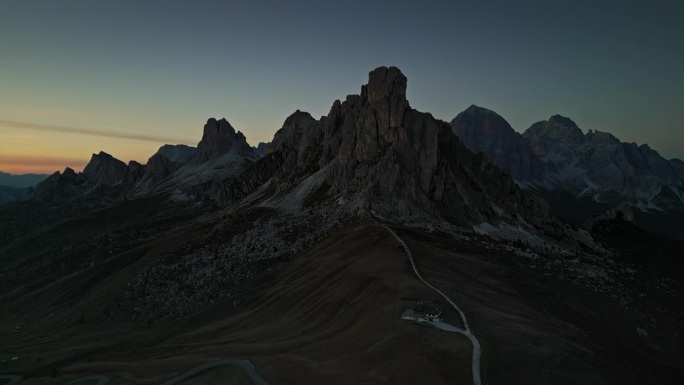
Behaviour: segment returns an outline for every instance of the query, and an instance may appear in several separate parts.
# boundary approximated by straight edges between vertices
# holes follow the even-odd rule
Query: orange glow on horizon
[[[66,167],[70,167],[78,172],[82,171],[89,160],[61,157],[28,156],[22,155],[0,155],[0,171],[12,174],[25,174],[29,173],[40,174],[51,174],[57,171],[62,172]]]

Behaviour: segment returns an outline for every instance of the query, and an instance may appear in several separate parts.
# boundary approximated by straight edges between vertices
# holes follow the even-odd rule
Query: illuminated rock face
[[[466,224],[505,220],[517,221],[518,215],[541,227],[555,226],[546,202],[521,191],[510,176],[500,168],[494,166],[481,155],[476,155],[466,148],[452,132],[448,124],[411,108],[406,98],[407,78],[395,67],[380,67],[370,72],[368,84],[362,86],[360,95],[349,95],[344,102],[335,101],[328,115],[317,120],[306,113],[298,111],[288,117],[282,129],[277,132],[269,150],[273,154],[281,154],[285,164],[276,174],[276,179],[283,182],[281,186],[292,180],[301,181],[302,170],[324,170],[326,183],[342,195],[362,197],[368,206],[376,210],[383,207],[397,214],[409,206],[443,218],[453,223]],[[381,206],[379,202],[395,202],[395,206]]]

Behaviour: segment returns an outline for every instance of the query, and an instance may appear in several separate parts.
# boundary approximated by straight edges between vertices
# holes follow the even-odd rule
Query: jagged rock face
[[[268,153],[268,149],[269,149],[271,143],[269,142],[259,142],[257,146],[252,148],[254,152],[257,156],[257,157],[261,158],[265,157]]]
[[[142,180],[146,181],[150,180],[156,183],[166,178],[181,167],[182,163],[173,161],[158,152],[149,159],[146,166],[146,170]]]
[[[624,143],[609,133],[590,130],[586,135],[570,120],[556,115],[547,121],[537,122],[522,135],[531,140],[533,150],[540,158],[543,164],[544,179],[561,188],[580,194],[594,194],[597,199],[617,204],[624,202],[647,205],[655,204],[654,200],[658,195],[660,201],[670,208],[678,206],[684,209],[684,197],[677,193],[684,185],[677,168],[677,163],[665,160],[655,151],[646,145],[638,146],[634,143]]]
[[[584,141],[584,135],[573,121],[559,115],[554,115],[547,121],[542,121],[535,123],[527,130],[522,135],[530,141],[532,149],[535,155],[539,157],[544,163],[551,164],[559,170],[566,166],[572,161],[573,155],[573,149]]]
[[[323,137],[322,125],[308,113],[297,110],[297,111],[287,118],[281,129],[277,131],[271,143],[269,152],[280,152],[284,159],[288,169],[304,168],[315,162],[319,159]]]
[[[475,153],[483,152],[493,164],[509,171],[514,179],[518,181],[528,181],[541,179],[541,163],[532,150],[530,141],[517,133],[503,117],[488,109],[473,105],[459,114],[451,121],[450,125],[453,131],[465,145],[469,149]]]
[[[59,201],[64,201],[76,199],[82,196],[86,191],[88,179],[84,174],[78,174],[72,169],[68,167],[62,173],[56,172],[36,186],[31,196],[32,198],[54,202]]]
[[[236,175],[226,178],[219,182],[214,181],[201,184],[190,187],[188,191],[192,195],[198,200],[210,200],[222,207],[227,207],[245,197],[270,180],[283,165],[283,160],[280,153],[269,154],[262,158],[257,162],[251,164],[242,172]]]
[[[127,167],[126,175],[124,179],[124,183],[128,185],[134,184],[141,180],[145,173],[146,167],[138,162],[134,161],[130,161]]]
[[[203,136],[197,147],[197,151],[190,159],[190,164],[199,164],[218,159],[231,152],[240,157],[254,157],[254,153],[251,147],[247,143],[245,136],[240,132],[235,130],[226,119],[217,120],[211,117],[204,126]]]
[[[83,174],[90,180],[97,184],[108,186],[123,182],[127,172],[127,168],[126,164],[119,160],[104,152],[100,152],[99,154],[93,154],[89,163],[84,169]]]
[[[508,170],[516,180],[526,187],[539,191],[561,192],[582,200],[590,200],[606,204],[618,205],[625,202],[653,210],[684,210],[684,163],[678,160],[667,161],[646,145],[639,146],[634,143],[624,143],[609,133],[591,130],[586,134],[570,119],[557,115],[552,116],[549,120],[535,123],[521,135],[516,132],[500,117],[493,112],[472,106],[452,120],[452,128],[468,148],[475,152],[482,151],[497,165]],[[529,148],[532,153],[528,164],[528,158],[514,155],[526,152]]]
[[[197,151],[197,148],[181,144],[175,145],[167,144],[161,147],[160,147],[157,153],[165,157],[170,161],[177,162],[183,164],[187,163]]]
[[[535,196],[522,193],[507,173],[491,164],[482,156],[473,154],[456,137],[447,123],[434,119],[431,115],[411,109],[406,97],[406,78],[396,67],[382,67],[370,72],[368,85],[362,87],[361,95],[351,95],[343,102],[335,101],[328,115],[317,122],[306,113],[297,112],[290,117],[274,139],[271,151],[283,154],[286,164],[280,171],[290,177],[306,169],[316,170],[325,168],[326,181],[334,190],[346,195],[363,195],[372,207],[377,202],[403,202],[458,224],[472,224],[503,219],[509,215],[519,214],[539,226],[545,227],[556,222],[550,217],[547,203]]]

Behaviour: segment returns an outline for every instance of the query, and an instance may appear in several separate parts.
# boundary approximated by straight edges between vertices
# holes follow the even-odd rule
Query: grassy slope
[[[126,314],[114,314],[110,321],[100,315],[135,273],[168,251],[184,246],[206,230],[190,226],[170,240],[159,240],[110,258],[106,262],[60,279],[43,288],[13,292],[0,297],[3,313],[0,323],[1,354],[21,357],[12,367],[0,367],[1,373],[19,373],[29,377],[27,384],[54,383],[52,371],[55,367],[61,383],[82,375],[104,373],[120,383],[161,383],[197,365],[225,358],[249,358],[264,377],[273,384],[361,384],[470,383],[470,345],[467,339],[399,320],[403,297],[437,298],[413,276],[407,260],[390,233],[376,225],[364,221],[345,228],[257,280],[243,284],[240,297],[229,298],[182,320],[149,326],[130,322]],[[507,258],[479,255],[479,251],[444,237],[399,229],[399,234],[407,241],[425,278],[451,295],[462,307],[482,345],[486,382],[493,384],[647,383],[657,378],[659,384],[678,383],[684,372],[681,349],[668,352],[659,351],[635,335],[635,327],[645,320],[614,305],[611,301],[551,278],[523,271]],[[10,332],[15,325],[23,325],[22,333]],[[86,322],[79,321],[82,310]]]
[[[356,383],[453,383],[454,377],[469,381],[470,346],[467,339],[400,320],[398,303],[402,297],[434,297],[412,275],[402,253],[389,233],[375,225],[363,224],[348,228],[335,234],[257,282],[244,288],[243,304],[234,310],[232,298],[193,316],[169,324],[149,326],[131,323],[124,319],[106,321],[97,319],[97,309],[122,287],[132,272],[165,251],[179,245],[161,243],[121,255],[108,261],[112,266],[95,267],[60,280],[33,295],[4,299],[11,316],[2,322],[2,330],[6,332],[15,323],[24,323],[22,333],[1,333],[0,338],[8,342],[7,350],[22,357],[14,370],[34,377],[27,383],[47,383],[55,365],[65,380],[78,374],[107,372],[121,383],[144,382],[160,382],[194,366],[221,358],[234,357],[251,359],[267,380],[279,384],[346,384],[352,381]],[[88,276],[100,276],[101,280],[81,289]],[[80,309],[86,309],[86,323],[79,323]],[[72,293],[83,293],[75,303]],[[71,306],[58,308],[70,298]],[[192,239],[193,229],[188,229],[187,238]]]

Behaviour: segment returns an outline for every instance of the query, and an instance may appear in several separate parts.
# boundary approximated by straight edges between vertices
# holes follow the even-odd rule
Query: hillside
[[[269,144],[256,149],[225,119],[208,119],[198,148],[165,145],[144,164],[120,161],[105,152],[94,153],[83,173],[68,169],[43,181],[26,201],[0,206],[0,338],[0,375],[21,375],[27,384],[65,383],[89,375],[104,375],[115,383],[164,383],[190,369],[217,361],[243,360],[269,384],[338,384],[437,383],[512,384],[641,383],[679,384],[684,376],[681,318],[684,314],[681,270],[672,269],[677,243],[659,250],[652,262],[643,257],[658,237],[639,238],[636,226],[605,224],[600,216],[586,229],[563,223],[553,216],[550,205],[481,154],[472,153],[447,124],[412,108],[406,98],[407,79],[395,66],[373,69],[360,93],[334,102],[328,115],[319,119],[299,110],[289,116]],[[492,112],[471,107],[464,128],[486,123],[494,137],[498,128],[510,134],[509,126]],[[249,372],[233,365],[204,373],[188,382],[206,383],[216,378],[239,384]],[[426,313],[416,322],[399,318],[407,308],[420,312],[417,301],[429,301],[444,313]],[[619,243],[623,231],[629,231],[632,243]],[[532,158],[516,157],[522,165]]]

